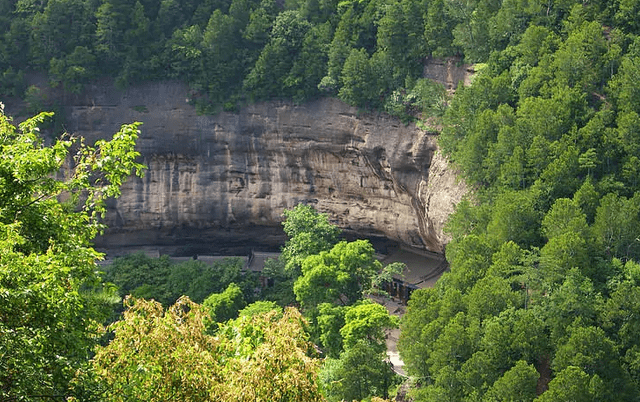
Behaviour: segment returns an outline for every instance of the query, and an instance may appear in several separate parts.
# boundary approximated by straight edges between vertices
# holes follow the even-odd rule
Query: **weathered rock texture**
[[[214,116],[199,116],[188,102],[188,88],[181,83],[147,83],[121,92],[108,85],[96,85],[81,96],[66,100],[67,130],[92,140],[113,133],[125,122],[143,121],[139,145],[143,161],[149,168],[144,179],[132,179],[124,186],[121,198],[111,204],[107,218],[110,229],[96,244],[101,248],[163,246],[168,253],[223,252],[256,245],[274,246],[282,242],[281,211],[302,202],[311,204],[341,227],[360,236],[389,238],[410,246],[441,252],[447,239],[442,230],[446,218],[466,191],[437,149],[436,136],[383,115],[359,114],[357,110],[335,99],[324,99],[301,105],[279,102],[252,105],[235,114],[224,113]]]
[[[468,64],[463,64],[461,57],[433,58],[429,57],[424,60],[423,75],[424,77],[443,84],[449,93],[453,93],[459,84],[462,83],[466,86],[470,85],[475,72],[474,65]]]

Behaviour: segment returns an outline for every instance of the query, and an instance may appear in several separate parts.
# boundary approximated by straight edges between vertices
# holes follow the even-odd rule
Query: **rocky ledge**
[[[362,113],[336,99],[322,99],[301,105],[282,102],[259,103],[245,108],[238,113],[223,113],[213,116],[198,115],[189,102],[189,89],[180,82],[148,83],[121,91],[110,85],[94,85],[81,95],[65,100],[66,130],[93,140],[117,131],[122,123],[143,121],[139,145],[143,161],[149,168],[144,178],[128,180],[119,199],[110,203],[107,221],[110,229],[96,243],[103,248],[158,246],[173,254],[205,252],[223,253],[256,246],[273,247],[283,242],[282,211],[299,203],[312,204],[348,233],[363,237],[390,239],[409,246],[441,253],[448,239],[442,230],[445,220],[466,190],[437,149],[436,135],[384,115]]]

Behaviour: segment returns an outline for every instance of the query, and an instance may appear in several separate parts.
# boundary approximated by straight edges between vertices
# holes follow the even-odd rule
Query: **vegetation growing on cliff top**
[[[33,71],[46,72],[51,83],[72,92],[79,92],[85,84],[98,77],[111,76],[122,86],[145,80],[180,79],[188,82],[192,89],[191,99],[203,111],[233,110],[243,103],[263,99],[283,98],[301,101],[323,95],[336,95],[350,104],[387,111],[403,118],[440,114],[446,101],[444,94],[422,78],[425,57],[457,56],[466,62],[486,62],[497,56],[502,67],[510,65],[517,50],[527,55],[514,67],[513,84],[518,86],[532,68],[545,58],[545,48],[554,50],[584,21],[593,22],[591,31],[573,39],[564,52],[567,57],[575,54],[581,61],[558,60],[554,68],[569,69],[581,63],[595,75],[614,74],[637,33],[637,5],[626,0],[581,2],[572,0],[499,1],[391,0],[340,1],[336,0],[164,0],[160,2],[133,0],[47,0],[39,2],[4,0],[0,3],[0,84],[1,93],[22,96],[25,90],[24,74]],[[572,72],[567,70],[562,78],[580,86]],[[600,63],[593,59],[603,52],[608,54]],[[527,82],[524,87],[535,91],[535,84]]]
[[[337,95],[347,102],[363,107],[384,109],[405,118],[419,114],[420,108],[441,103],[444,96],[432,83],[421,79],[423,58],[433,50],[425,39],[426,15],[421,11],[439,6],[413,1],[393,2],[377,0],[362,2],[339,2],[335,0],[284,1],[264,0],[215,0],[197,1],[167,0],[160,2],[124,0],[102,0],[95,2],[79,0],[57,0],[38,2],[3,0],[0,4],[0,90],[5,95],[23,96],[26,89],[24,75],[34,71],[45,72],[53,85],[59,85],[69,92],[79,92],[84,85],[99,77],[111,76],[120,87],[144,80],[182,79],[191,85],[191,99],[202,112],[232,110],[247,102],[278,98],[292,99],[299,102],[322,95]],[[458,52],[448,41],[438,41],[438,48],[453,54]],[[35,105],[43,100],[31,99]]]

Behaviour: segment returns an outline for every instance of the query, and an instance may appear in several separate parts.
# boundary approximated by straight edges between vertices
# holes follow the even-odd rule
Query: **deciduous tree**
[[[26,120],[16,128],[4,113],[0,103],[0,400],[31,400],[35,398],[57,398],[74,396],[68,381],[73,378],[75,370],[85,365],[91,349],[100,333],[99,324],[106,316],[101,304],[112,301],[114,294],[106,289],[97,273],[96,260],[103,257],[91,247],[91,241],[104,227],[99,220],[105,214],[105,198],[119,196],[121,185],[131,173],[141,174],[143,166],[134,161],[139,154],[134,147],[138,135],[137,124],[125,125],[110,141],[100,140],[93,147],[77,139],[66,136],[47,147],[38,134],[38,126],[53,114],[43,113]]]

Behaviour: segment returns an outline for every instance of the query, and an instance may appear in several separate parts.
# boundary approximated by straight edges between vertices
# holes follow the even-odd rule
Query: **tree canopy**
[[[487,17],[496,24],[481,26],[462,4],[456,10],[469,25],[454,28],[452,44],[462,48],[466,56],[470,54],[465,47],[484,37],[492,51],[481,60],[487,62],[468,87],[459,88],[444,114],[440,146],[474,190],[451,217],[447,227],[453,238],[446,251],[451,270],[443,275],[434,289],[414,291],[401,327],[400,350],[410,374],[421,379],[415,400],[597,400],[630,401],[638,398],[640,388],[633,364],[635,344],[627,343],[626,332],[638,322],[626,314],[624,324],[616,318],[622,293],[631,298],[636,286],[629,274],[637,264],[640,228],[638,201],[640,192],[634,171],[639,149],[630,145],[638,102],[631,93],[638,32],[622,21],[628,7],[621,2],[506,2],[478,2],[473,13]],[[494,36],[508,22],[513,25],[509,35]]]
[[[89,145],[76,138],[65,136],[47,147],[38,134],[38,127],[52,114],[43,113],[24,121],[16,128],[4,113],[0,106],[0,400],[31,400],[35,397],[54,398],[73,396],[71,382],[77,370],[86,366],[91,349],[100,336],[100,325],[109,313],[112,304],[119,301],[114,289],[104,284],[98,274],[96,262],[102,256],[91,247],[91,240],[104,228],[99,219],[105,212],[105,199],[120,195],[120,186],[131,173],[141,174],[143,166],[136,162],[137,152],[134,148],[138,135],[137,124],[125,125],[110,141],[100,140],[94,145]]]
[[[131,299],[125,300],[126,308],[123,319],[111,325],[116,337],[106,346],[98,348],[92,363],[93,370],[100,379],[103,400],[116,401],[146,400],[217,401],[319,401],[323,398],[318,389],[316,368],[318,361],[312,357],[313,349],[306,336],[303,319],[295,309],[289,308],[279,318],[276,312],[241,317],[220,326],[215,336],[207,333],[204,324],[209,313],[206,305],[197,305],[184,296],[166,310],[157,302]]]

